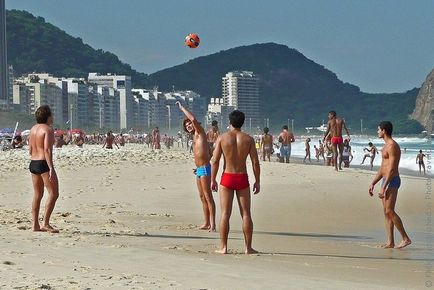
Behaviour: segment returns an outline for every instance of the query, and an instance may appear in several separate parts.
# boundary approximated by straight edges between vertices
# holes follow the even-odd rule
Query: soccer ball
[[[185,43],[188,47],[192,48],[196,48],[198,47],[200,43],[200,39],[197,34],[193,33],[189,34],[188,34],[185,39]]]

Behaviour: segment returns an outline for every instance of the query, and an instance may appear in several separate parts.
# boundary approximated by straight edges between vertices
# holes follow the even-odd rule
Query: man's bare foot
[[[205,224],[201,226],[200,225],[199,229],[204,230],[208,230],[212,227],[209,225]]]
[[[43,231],[45,230],[41,229],[42,228],[38,225],[39,226],[34,226],[32,227],[32,231],[37,232]]]
[[[383,244],[378,247],[386,249],[390,248],[394,248],[395,244],[394,246],[394,243],[385,243],[387,244]]]
[[[396,247],[399,249],[401,249],[411,244],[412,243],[410,239],[404,239],[406,240],[402,240],[401,243]]]
[[[260,253],[252,248],[249,249],[246,249],[245,254],[255,254]]]
[[[215,227],[210,227],[209,230],[209,232],[216,232],[216,227],[214,226]]]
[[[59,233],[59,230],[54,228],[50,225],[43,225],[45,226],[41,227],[41,231],[45,231],[51,233]]]
[[[228,249],[224,248],[220,250],[216,250],[214,251],[218,254],[223,254],[224,255],[228,253]]]

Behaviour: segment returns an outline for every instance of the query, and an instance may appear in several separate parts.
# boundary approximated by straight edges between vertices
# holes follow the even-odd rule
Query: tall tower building
[[[131,89],[132,89],[131,78],[130,76],[120,75],[115,75],[109,74],[105,75],[101,75],[97,73],[89,73],[88,78],[88,83],[93,83],[97,85],[102,85],[110,87],[115,89],[119,92],[120,112],[120,129],[129,129],[133,123],[133,99]]]
[[[245,115],[245,125],[248,124],[254,127],[258,126],[260,124],[259,105],[259,79],[253,72],[247,71],[234,71],[226,74],[222,79],[222,92],[223,104],[226,106],[231,106],[238,110],[242,111]]]
[[[9,68],[7,64],[7,51],[6,28],[6,19],[5,0],[0,0],[0,109],[4,110],[8,109],[9,89]]]

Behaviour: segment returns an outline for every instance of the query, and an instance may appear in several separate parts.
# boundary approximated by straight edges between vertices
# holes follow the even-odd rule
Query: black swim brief
[[[30,172],[34,174],[42,174],[50,171],[47,161],[46,163],[46,160],[31,160],[29,167]]]

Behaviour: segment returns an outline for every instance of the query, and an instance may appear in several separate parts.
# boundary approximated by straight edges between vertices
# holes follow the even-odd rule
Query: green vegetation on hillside
[[[59,76],[67,76],[84,77],[90,72],[125,74],[132,76],[133,86],[151,88],[156,84],[162,90],[170,91],[174,85],[178,89],[193,90],[208,98],[221,96],[222,77],[229,71],[240,70],[251,70],[260,77],[260,98],[262,117],[269,118],[273,129],[278,129],[290,119],[294,119],[298,128],[309,126],[317,126],[327,119],[327,111],[336,110],[356,133],[360,131],[360,119],[363,119],[364,127],[374,132],[379,121],[388,119],[396,124],[396,132],[405,133],[418,133],[423,129],[419,123],[409,120],[408,116],[414,109],[418,88],[403,93],[387,94],[369,94],[361,92],[359,87],[340,81],[334,73],[309,59],[299,52],[286,46],[273,43],[257,44],[234,48],[194,59],[182,64],[148,75],[135,71],[127,64],[122,63],[115,54],[101,50],[96,50],[86,44],[79,38],[75,38],[41,18],[24,11],[11,10],[7,12],[8,53],[9,59],[17,74],[33,72],[47,72]]]
[[[123,74],[132,76],[133,82],[139,85],[144,79],[146,75],[133,70],[130,65],[121,62],[115,54],[100,49],[96,50],[84,43],[81,38],[75,38],[69,35],[64,31],[49,23],[45,22],[44,18],[40,17],[36,17],[25,11],[7,10],[7,27],[8,61],[12,64],[17,75],[35,72],[47,72],[57,76],[68,77],[86,77],[89,72],[110,73]]]

